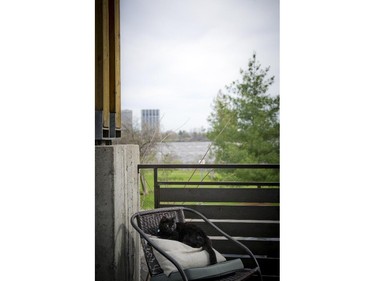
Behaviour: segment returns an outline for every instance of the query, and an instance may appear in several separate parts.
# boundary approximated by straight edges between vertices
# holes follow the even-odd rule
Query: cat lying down
[[[214,250],[213,250],[211,241],[204,231],[196,225],[188,223],[182,223],[176,222],[176,219],[174,217],[168,218],[164,216],[160,221],[159,226],[158,233],[158,237],[165,239],[174,240],[181,242],[191,247],[196,248],[201,248],[209,253],[209,260],[210,264],[217,264],[217,258]]]

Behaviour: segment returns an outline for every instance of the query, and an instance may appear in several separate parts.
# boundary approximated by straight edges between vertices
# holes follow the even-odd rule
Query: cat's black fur
[[[158,236],[161,238],[174,240],[179,241],[192,247],[197,248],[201,247],[209,253],[210,264],[216,264],[217,260],[216,255],[212,247],[211,241],[202,229],[197,226],[193,224],[187,223],[180,223],[176,222],[175,218],[168,218],[163,216],[159,223]]]

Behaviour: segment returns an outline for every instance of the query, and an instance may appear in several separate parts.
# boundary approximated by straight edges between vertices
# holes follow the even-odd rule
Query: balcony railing
[[[265,280],[279,280],[279,242],[280,230],[279,226],[280,186],[279,182],[269,181],[215,181],[206,176],[212,171],[241,169],[250,172],[256,170],[279,170],[279,164],[139,164],[138,170],[153,169],[154,191],[154,208],[177,206],[184,206],[195,209],[202,213],[218,226],[230,235],[251,249],[256,256],[263,272]],[[246,266],[250,262],[235,249],[230,248],[226,240],[219,236],[212,236],[215,232],[211,228],[204,229],[211,238],[214,248],[223,254],[228,259],[241,258]],[[190,169],[192,175],[196,172],[202,173],[202,180],[192,182],[191,177],[187,180],[181,181],[169,181],[160,179],[160,171],[167,170],[182,170]],[[204,228],[201,221],[193,215],[187,219]]]

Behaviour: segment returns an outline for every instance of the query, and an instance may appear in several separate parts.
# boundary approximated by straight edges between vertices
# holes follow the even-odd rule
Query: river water
[[[210,147],[211,142],[168,142],[164,143],[159,143],[157,146],[157,162],[162,163],[169,162],[187,164],[197,164],[202,158],[206,153]],[[214,159],[212,155],[212,146],[205,158],[205,163],[213,163]]]

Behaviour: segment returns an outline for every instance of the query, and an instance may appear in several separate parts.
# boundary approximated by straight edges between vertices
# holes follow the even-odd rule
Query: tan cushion
[[[194,248],[175,240],[162,239],[154,236],[149,236],[150,240],[173,258],[179,263],[183,269],[195,268],[200,267],[204,267],[209,265],[209,256],[208,252],[199,248]],[[173,272],[178,271],[176,267],[166,258],[164,256],[154,249],[154,254],[165,274],[168,276]],[[225,257],[218,252],[214,249],[217,259],[218,263],[226,261]]]

